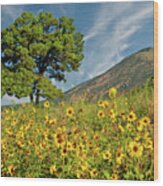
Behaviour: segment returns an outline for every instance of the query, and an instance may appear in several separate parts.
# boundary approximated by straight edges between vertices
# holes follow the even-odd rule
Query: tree
[[[49,12],[42,12],[35,16],[30,12],[24,12],[21,16],[14,21],[9,27],[2,30],[1,38],[2,58],[1,56],[2,70],[2,97],[4,94],[13,95],[19,98],[29,96],[31,101],[36,97],[36,103],[38,103],[41,96],[49,98],[53,98],[61,94],[61,91],[56,88],[51,82],[52,78],[58,81],[66,81],[65,76],[65,72],[77,71],[81,64],[81,60],[83,59],[83,47],[84,45],[83,36],[80,32],[76,32],[73,19],[64,16],[60,18],[56,18]]]

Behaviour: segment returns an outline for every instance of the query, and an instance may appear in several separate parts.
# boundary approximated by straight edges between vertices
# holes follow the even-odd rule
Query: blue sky
[[[125,57],[141,49],[148,47],[153,47],[153,2],[129,2],[95,3],[91,3],[63,4],[50,4],[28,5],[3,5],[1,8],[1,25],[2,29],[10,24],[25,11],[30,11],[36,14],[42,11],[48,11],[52,12],[55,16],[59,17],[64,15],[69,17],[74,18],[74,22],[76,29],[84,34],[85,45],[84,52],[85,57],[82,62],[82,64],[78,72],[73,72],[70,74],[66,74],[67,82],[65,83],[52,82],[64,91],[69,90],[67,89],[72,88],[72,84],[75,86],[79,84],[104,72],[119,62]],[[6,104],[10,102],[11,98],[5,96],[2,100],[2,104]]]

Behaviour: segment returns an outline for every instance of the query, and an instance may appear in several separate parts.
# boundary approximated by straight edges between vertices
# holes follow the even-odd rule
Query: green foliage
[[[84,43],[82,34],[78,32],[75,32],[75,27],[72,19],[64,16],[60,18],[56,18],[49,12],[42,12],[35,16],[30,12],[24,12],[21,16],[14,21],[9,27],[2,30],[2,58],[1,62],[3,67],[2,78],[2,96],[5,94],[14,95],[19,98],[30,95],[43,96],[52,98],[61,93],[50,83],[52,82],[46,78],[53,78],[58,81],[66,81],[64,72],[77,71],[80,65],[80,62],[83,58],[83,47]]]

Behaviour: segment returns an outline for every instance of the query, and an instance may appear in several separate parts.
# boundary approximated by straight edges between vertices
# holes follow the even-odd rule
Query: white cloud
[[[84,39],[87,42],[92,39],[96,40],[97,37],[99,39],[96,43],[96,47],[99,46],[98,49],[94,50],[94,54],[91,54],[97,57],[100,55],[100,62],[95,61],[94,68],[91,68],[90,71],[94,77],[102,73],[113,66],[120,61],[123,57],[122,52],[130,47],[131,43],[130,42],[130,38],[141,29],[143,25],[143,21],[144,21],[152,15],[153,11],[153,7],[151,6],[140,7],[135,10],[134,8],[135,4],[130,3],[126,3],[126,5],[122,7],[116,6],[112,8],[111,12],[108,12],[108,10],[105,6],[101,7],[101,8],[97,16],[97,20],[95,20],[94,24],[87,34]],[[110,31],[107,35],[107,29],[109,32],[109,26],[111,26],[112,31]],[[91,56],[89,55],[86,60],[89,61],[91,60]],[[127,11],[129,10],[134,10],[132,11]]]

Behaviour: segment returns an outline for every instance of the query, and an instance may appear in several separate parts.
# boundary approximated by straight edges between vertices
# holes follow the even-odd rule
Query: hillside
[[[142,85],[145,83],[148,78],[153,77],[154,73],[154,67],[153,48],[147,48],[135,53],[124,59],[119,63],[104,73],[88,81],[81,84],[67,92],[66,94],[66,98],[67,96],[72,99],[76,99],[80,96],[87,95],[88,100],[89,99],[96,100],[97,98],[102,97],[106,95],[109,88],[113,86],[117,88],[120,93],[128,92],[129,90]]]

